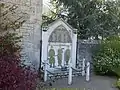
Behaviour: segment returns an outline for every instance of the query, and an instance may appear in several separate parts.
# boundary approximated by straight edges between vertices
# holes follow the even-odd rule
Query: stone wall
[[[92,59],[93,49],[95,49],[99,43],[99,41],[95,40],[90,40],[92,41],[88,40],[78,40],[77,45],[77,64],[80,66],[82,66],[78,64],[81,64],[81,62],[83,59],[84,57],[87,63],[88,60],[91,64],[92,66]],[[93,66],[92,67],[93,69]]]
[[[41,16],[42,12],[42,0],[32,0],[30,1],[31,3],[30,7],[31,6],[29,13],[30,15],[30,19],[21,27],[20,32],[22,32],[23,37],[22,41],[22,45],[23,49],[21,53],[23,56],[23,58],[21,59],[25,60],[26,65],[27,64],[34,65],[37,70],[39,66],[40,54],[39,55],[40,50],[40,36],[41,36],[40,32],[41,28],[40,29],[42,20],[42,14]]]
[[[17,30],[18,34],[22,36],[23,36],[22,41],[20,44],[22,47],[23,48],[21,53],[22,57],[21,59],[26,61],[25,62],[25,63],[31,65],[31,64],[35,65],[35,68],[38,69],[39,65],[40,56],[39,51],[40,53],[40,35],[41,37],[40,33],[42,20],[42,0],[2,0],[2,2],[8,3],[12,3],[11,4],[19,6],[19,11],[21,10],[23,12],[28,14],[29,16],[29,20],[28,18],[27,22],[24,23],[21,28]]]

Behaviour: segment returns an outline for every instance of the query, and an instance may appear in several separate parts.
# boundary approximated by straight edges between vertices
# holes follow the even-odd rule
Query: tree
[[[119,77],[120,61],[120,46],[119,48],[120,44],[120,37],[116,35],[117,36],[111,36],[106,38],[106,40],[103,40],[100,45],[99,48],[100,49],[96,49],[98,50],[94,52],[93,58],[93,62],[94,70],[96,74],[107,75],[113,75],[117,74]]]
[[[50,2],[51,5],[49,7],[49,11],[46,15],[46,13],[43,13],[42,18],[42,26],[46,26],[54,21],[59,18],[61,18],[65,19],[67,14],[67,8],[66,8],[62,6],[58,6],[56,3],[56,1],[52,0]]]
[[[119,31],[120,19],[120,9],[119,7],[120,1],[112,1],[96,0],[50,0],[56,3],[56,6],[64,6],[68,13],[67,16],[65,16],[67,20],[67,22],[75,28],[78,29],[78,37],[82,39],[87,39],[92,36],[93,38],[94,36],[97,40],[100,35],[103,39],[104,38],[110,35],[118,34],[120,30]]]

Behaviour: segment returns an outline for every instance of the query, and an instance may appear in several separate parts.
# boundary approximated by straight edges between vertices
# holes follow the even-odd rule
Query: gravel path
[[[74,76],[72,85],[68,85],[67,83],[68,79],[66,78],[59,79],[54,81],[56,82],[52,82],[52,88],[81,88],[81,90],[117,90],[113,84],[115,83],[116,79],[112,77],[100,76],[92,75],[92,76],[89,82],[87,82],[85,81],[85,77],[79,76],[80,77],[75,77]]]

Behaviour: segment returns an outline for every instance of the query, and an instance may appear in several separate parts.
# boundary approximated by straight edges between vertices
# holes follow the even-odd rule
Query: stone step
[[[53,78],[57,78],[68,77],[69,73],[69,71],[65,71],[53,72],[48,71],[48,77]],[[80,76],[82,72],[81,71],[77,71],[73,70],[72,75],[75,76]]]

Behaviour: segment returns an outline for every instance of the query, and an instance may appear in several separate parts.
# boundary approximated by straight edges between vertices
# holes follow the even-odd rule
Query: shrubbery
[[[25,68],[26,67],[21,67],[19,64],[20,61],[18,57],[14,55],[5,55],[3,56],[4,55],[0,56],[0,89],[5,90],[35,90],[36,85],[36,81],[37,73],[35,71],[31,71],[31,69],[27,67]]]
[[[119,81],[117,81],[115,86],[120,90],[120,79],[117,80]]]
[[[20,47],[17,43],[19,42],[20,38],[21,37],[18,37],[14,34],[6,34],[8,35],[1,36],[0,39],[0,90],[35,90],[36,86],[36,84],[37,72],[33,70],[32,70],[28,67],[27,67],[24,65],[21,66],[21,64],[19,52],[21,48]]]
[[[115,86],[120,90],[120,67],[118,67],[114,69],[114,71],[117,75],[118,76],[118,80],[116,81]]]
[[[108,38],[107,39],[102,41],[99,48],[95,53],[93,57],[94,61],[93,59],[94,70],[96,74],[98,74],[107,75],[105,74],[110,75],[116,74],[114,70],[119,67],[120,67],[120,37],[116,36],[112,36]]]

